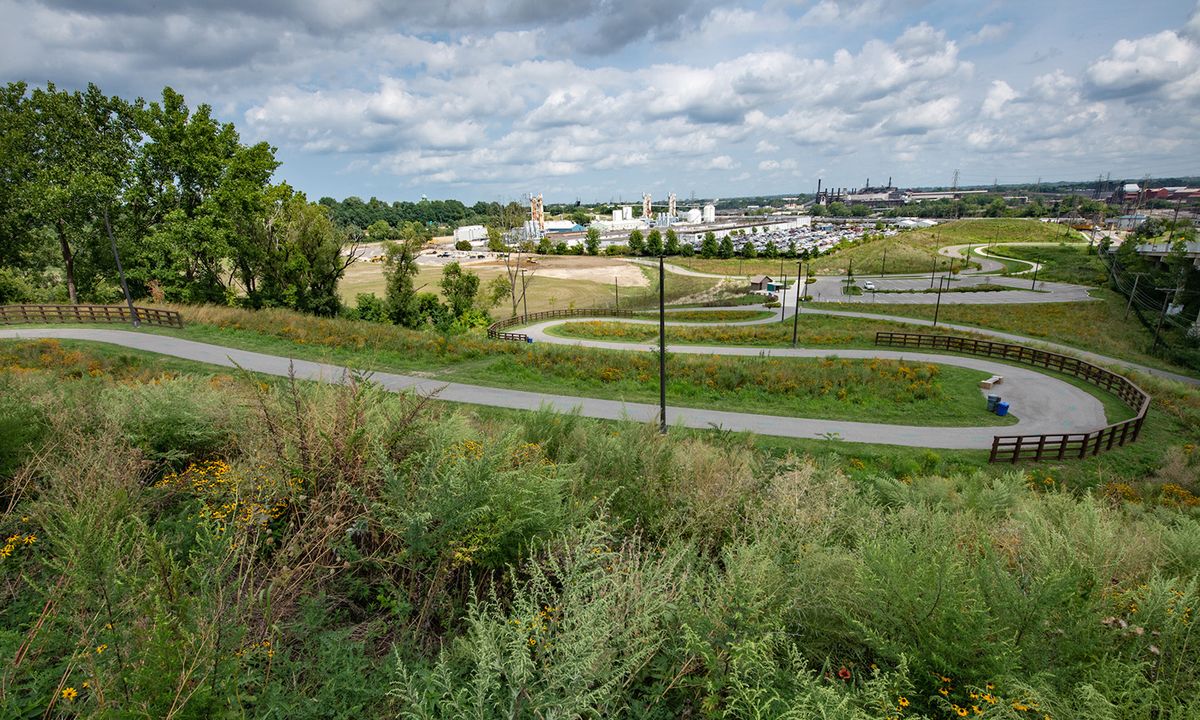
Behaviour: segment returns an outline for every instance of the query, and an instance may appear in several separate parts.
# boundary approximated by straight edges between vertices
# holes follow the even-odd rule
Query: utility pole
[[[1036,284],[1038,272],[1040,268],[1040,263],[1035,255],[1034,268],[1034,272],[1031,286],[1031,290],[1036,290]]]
[[[1158,288],[1164,291],[1164,297],[1163,304],[1158,321],[1155,328],[1152,350],[1156,350],[1160,343],[1160,338],[1161,328],[1165,319],[1167,309],[1169,305],[1170,294],[1176,289]]]
[[[109,237],[120,279],[122,290],[129,308],[133,327],[140,327],[140,320],[131,298],[127,285],[114,236],[111,229],[107,206],[104,209],[104,218],[106,231]]]
[[[665,285],[664,256],[660,254],[659,259],[659,294],[660,316],[660,400],[660,434],[667,435],[666,395],[666,352],[665,329]]]
[[[937,299],[935,307],[935,316],[933,322],[933,327],[936,328],[940,310],[940,300],[943,288],[943,285],[948,285],[948,278],[942,277],[938,284],[937,293]]]
[[[614,286],[615,302],[615,306],[619,311],[619,293],[618,278],[614,275]]]
[[[931,280],[930,289],[934,288],[936,270],[937,268],[937,261],[936,256],[933,259],[933,266],[931,269]]]
[[[1135,278],[1133,287],[1131,291],[1125,312],[1123,317],[1127,318],[1135,297],[1139,279],[1145,273],[1139,272],[1134,272]]]
[[[780,322],[784,320],[786,309],[786,289],[787,285],[786,278],[786,274],[782,274],[782,287],[780,293]]]
[[[800,299],[800,294],[802,291],[806,293],[807,289],[807,277],[799,289],[797,289],[797,294],[795,306],[793,326],[792,347],[796,347],[798,328],[798,322]],[[797,261],[797,278],[798,284],[801,273],[802,261]]]
[[[521,299],[523,307],[523,312],[524,316],[528,316],[526,289],[527,286],[525,272],[527,271],[523,268],[520,270],[522,286],[522,294]]]
[[[1167,241],[1167,249],[1169,252],[1174,235],[1181,203],[1182,203],[1182,195],[1177,200],[1177,201],[1173,216],[1171,229]]]

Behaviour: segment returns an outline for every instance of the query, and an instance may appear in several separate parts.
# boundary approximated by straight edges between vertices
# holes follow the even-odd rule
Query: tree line
[[[50,84],[42,88],[15,81],[0,91],[0,301],[113,302],[121,298],[112,243],[116,243],[132,295],[176,302],[214,302],[258,307],[279,306],[328,316],[341,310],[336,287],[352,257],[343,251],[362,234],[338,225],[326,209],[273,177],[279,165],[275,148],[264,142],[244,144],[232,123],[218,121],[209,105],[188,108],[183,96],[167,86],[158,101],[128,100],[104,94],[95,84],[82,91],[67,91]]]

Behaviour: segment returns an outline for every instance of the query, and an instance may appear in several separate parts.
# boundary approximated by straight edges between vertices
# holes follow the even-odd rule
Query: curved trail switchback
[[[695,428],[716,428],[795,438],[836,438],[844,441],[953,449],[989,449],[995,434],[1033,434],[1055,432],[1082,432],[1107,424],[1102,402],[1089,393],[1066,382],[1029,369],[996,363],[981,358],[882,350],[824,350],[681,346],[669,346],[669,352],[746,356],[799,357],[892,358],[959,366],[1005,376],[1004,395],[1012,400],[1020,421],[1005,427],[933,427],[804,418],[668,406],[668,419],[671,424]],[[358,369],[237,349],[169,336],[126,330],[79,328],[23,328],[0,330],[0,338],[52,338],[101,342],[226,367],[238,367],[254,372],[286,377],[292,370],[299,379],[337,383]],[[658,407],[650,404],[561,395],[433,380],[429,378],[375,371],[370,378],[390,391],[407,391],[447,401],[524,410],[546,407],[565,412],[576,411],[587,417],[648,422],[658,418]],[[653,349],[618,343],[585,343],[558,338],[559,342],[625,350]]]

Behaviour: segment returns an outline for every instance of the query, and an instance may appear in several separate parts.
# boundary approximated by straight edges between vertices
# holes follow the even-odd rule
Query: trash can
[[[526,340],[527,344],[531,344],[535,341],[534,340],[531,336],[526,336]]]
[[[997,415],[1002,417],[1007,415],[1009,410],[1010,406],[1008,402],[998,402],[996,405],[995,412]]]
[[[991,394],[987,394],[987,412],[995,412],[997,403],[1000,403],[1001,397],[997,395]]]

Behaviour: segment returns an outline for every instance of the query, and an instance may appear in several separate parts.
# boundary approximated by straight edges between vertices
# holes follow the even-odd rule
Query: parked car
[[[877,290],[875,285],[872,281],[868,281],[864,283],[864,290],[873,291]]]

